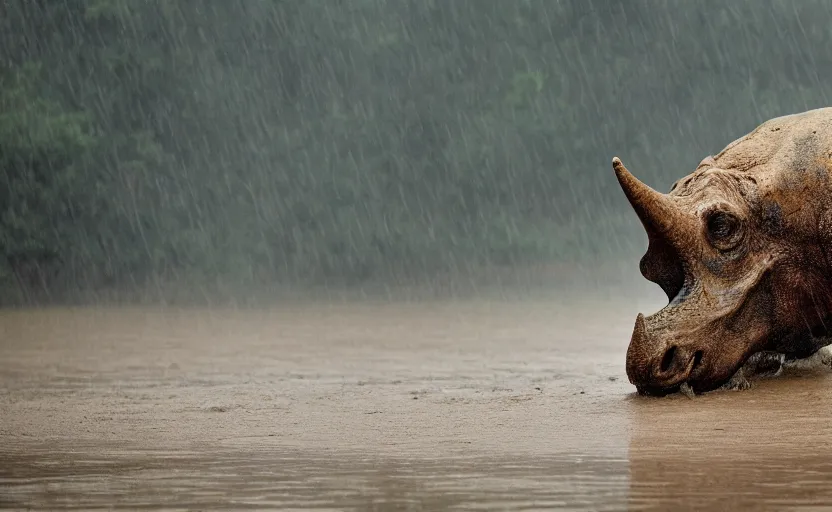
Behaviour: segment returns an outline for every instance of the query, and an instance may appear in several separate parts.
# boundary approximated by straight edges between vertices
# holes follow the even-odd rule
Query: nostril
[[[670,367],[677,351],[677,346],[671,346],[665,353],[662,359],[660,366],[660,372],[666,372]]]
[[[701,350],[699,350],[695,352],[693,366],[691,371],[695,370],[701,363],[704,355],[704,352]]]

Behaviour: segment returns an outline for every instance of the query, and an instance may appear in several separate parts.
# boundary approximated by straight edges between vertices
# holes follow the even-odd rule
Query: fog
[[[6,305],[127,300],[172,303],[247,303],[305,290],[365,290],[373,294],[413,285],[440,293],[477,293],[482,287],[605,288],[616,282],[642,286],[637,265],[647,240],[613,177],[610,161],[617,154],[640,179],[663,192],[702,160],[769,118],[827,105],[829,61],[828,1],[454,1],[357,0],[352,2],[271,0],[184,2],[107,0],[59,2],[8,0],[0,4],[0,209],[0,296]]]
[[[624,366],[630,339],[659,340],[645,363],[659,368],[690,355],[683,383],[690,391],[694,366],[711,369],[716,349],[738,341],[685,329],[701,345],[678,348],[680,337],[648,337],[635,321],[668,303],[663,291],[638,271],[648,238],[612,172],[615,155],[641,180],[663,193],[702,161],[771,118],[828,106],[832,73],[832,2],[777,0],[350,0],[0,0],[0,475],[0,508],[338,509],[347,510],[567,508],[571,510],[796,509],[832,504],[831,466],[821,447],[832,431],[830,359],[743,382],[742,391],[638,396]],[[782,283],[809,286],[794,264]],[[731,334],[745,335],[747,323],[731,323]],[[727,292],[708,304],[723,308]]]

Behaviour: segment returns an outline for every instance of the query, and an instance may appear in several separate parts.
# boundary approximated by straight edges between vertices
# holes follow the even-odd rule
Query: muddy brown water
[[[624,373],[624,354],[636,312],[655,310],[656,304],[552,300],[542,301],[461,300],[401,303],[310,303],[256,310],[141,309],[49,309],[0,313],[0,507],[18,509],[205,509],[434,510],[462,509],[683,510],[811,510],[832,506],[832,374],[815,370],[756,382],[750,391],[713,393],[690,400],[678,395],[661,399],[636,397]]]

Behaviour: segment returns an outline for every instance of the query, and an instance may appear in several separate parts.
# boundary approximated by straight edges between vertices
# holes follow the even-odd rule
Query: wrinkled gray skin
[[[620,185],[647,232],[650,246],[639,264],[643,277],[658,284],[667,293],[669,305],[650,316],[638,315],[627,353],[627,375],[639,393],[664,395],[684,387],[696,394],[724,387],[742,388],[748,373],[770,373],[781,364],[813,356],[817,361],[831,359],[818,351],[832,342],[827,328],[832,324],[832,107],[769,120],[716,155],[703,160],[694,172],[675,183],[668,194],[659,193],[636,179],[617,157],[612,163]]]

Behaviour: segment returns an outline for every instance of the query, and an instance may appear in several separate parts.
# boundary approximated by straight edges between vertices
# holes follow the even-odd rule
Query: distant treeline
[[[832,72],[832,4],[822,0],[647,1],[619,0],[349,0],[0,0],[0,301],[8,303],[112,289],[215,288],[232,282],[237,289],[337,282],[346,284],[468,271],[479,266],[515,266],[554,262],[586,262],[640,254],[646,241],[611,175],[610,158],[618,154],[636,174],[662,190],[704,158],[770,117],[828,105]]]

